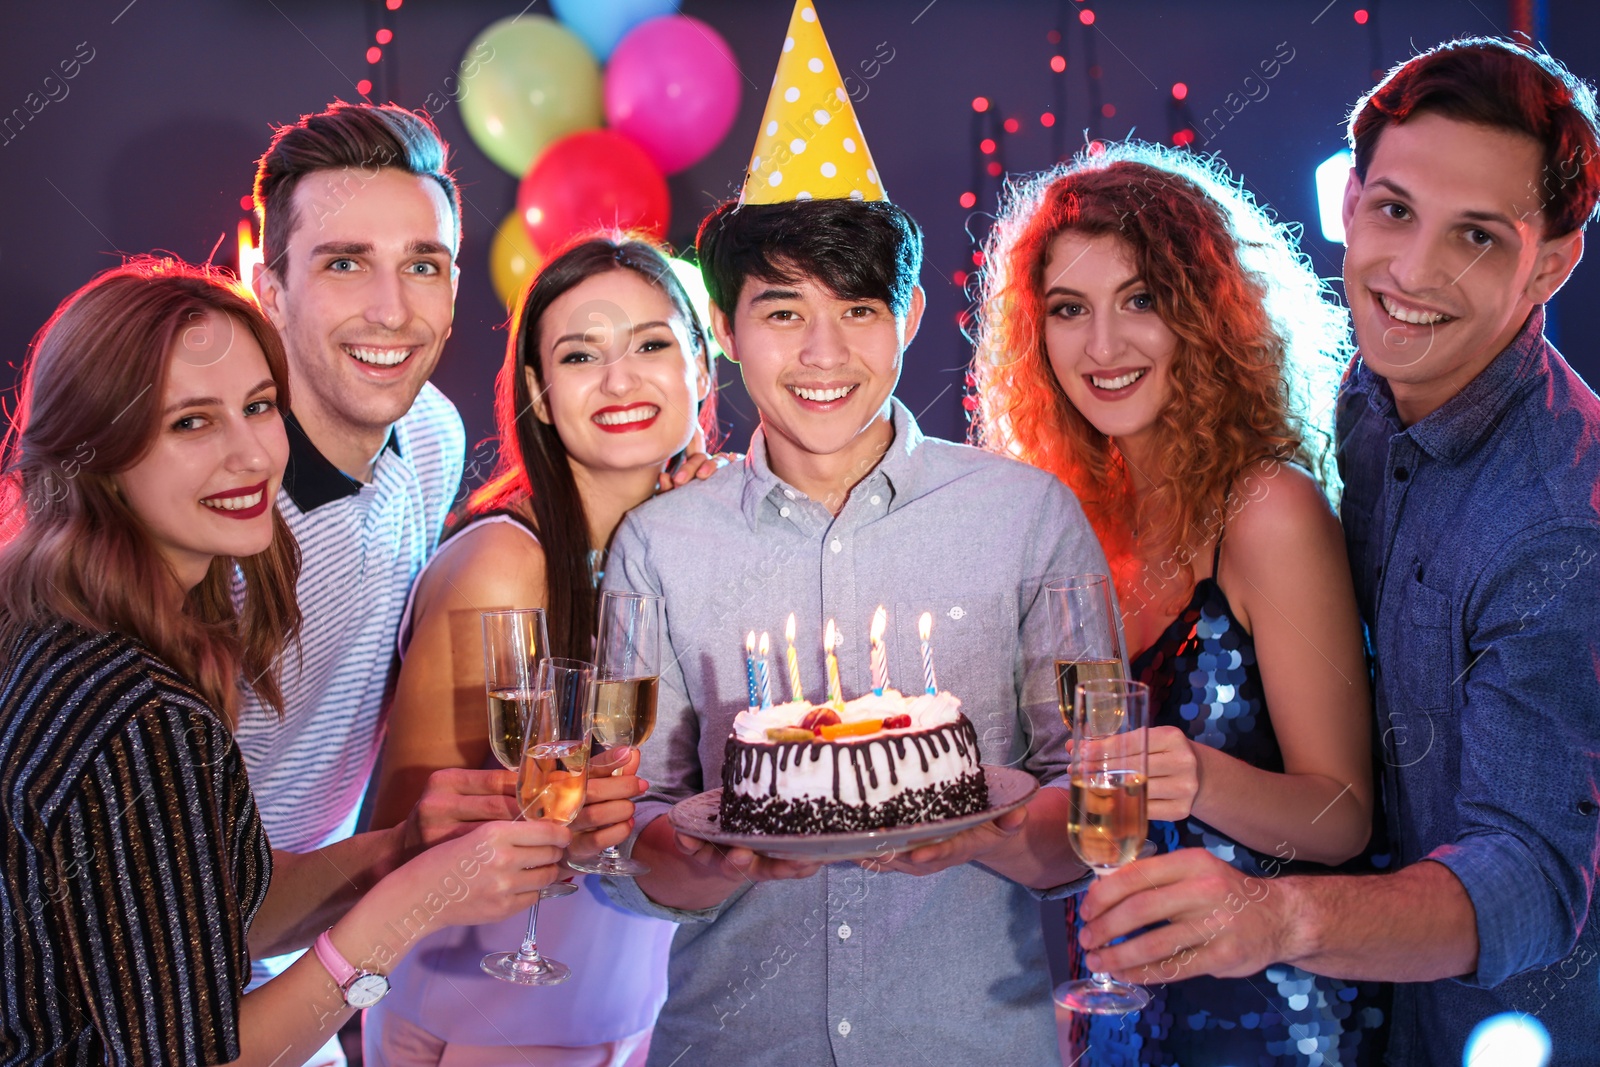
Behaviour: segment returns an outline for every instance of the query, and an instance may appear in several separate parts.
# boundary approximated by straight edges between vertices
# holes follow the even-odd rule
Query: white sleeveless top
[[[382,1006],[449,1042],[478,1045],[549,1045],[579,1047],[623,1039],[652,1027],[666,996],[666,963],[676,925],[662,920],[645,918],[611,903],[594,875],[581,875],[578,894],[544,900],[540,905],[538,935],[541,952],[570,965],[574,976],[565,983],[532,991],[488,976],[479,969],[479,960],[489,952],[516,949],[526,929],[527,915],[523,911],[492,925],[448,928],[422,939],[390,975],[391,989]],[[410,637],[415,591],[427,571],[425,567],[407,600],[398,633],[399,653],[404,658]],[[508,516],[494,515],[473,520],[456,537],[463,537],[475,527],[506,522],[538,542],[527,526]]]

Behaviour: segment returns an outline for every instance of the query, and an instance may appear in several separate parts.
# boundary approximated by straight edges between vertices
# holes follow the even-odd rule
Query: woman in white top
[[[709,438],[715,426],[709,349],[699,318],[661,250],[638,240],[606,235],[578,243],[543,266],[513,317],[515,326],[496,388],[500,462],[496,475],[470,498],[466,524],[445,542],[418,580],[400,632],[403,659],[389,720],[374,810],[375,827],[404,818],[430,773],[444,767],[481,767],[490,763],[479,613],[496,608],[543,606],[547,612],[552,655],[590,660],[598,610],[596,588],[606,548],[623,515],[662,488],[713,472],[716,464],[683,465],[684,451],[700,426]],[[646,1038],[665,996],[665,965],[674,926],[624,911],[608,902],[592,875],[582,877],[578,894],[546,900],[540,915],[540,949],[571,965],[574,977],[562,985],[531,990],[497,981],[477,969],[483,953],[516,945],[522,931],[516,920],[429,937],[392,978],[395,992],[365,1019],[364,1044],[369,1065],[535,1063],[565,1067],[620,1067]]]

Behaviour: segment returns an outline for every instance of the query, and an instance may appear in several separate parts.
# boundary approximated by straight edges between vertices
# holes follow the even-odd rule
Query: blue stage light
[[[1352,161],[1351,151],[1341,148],[1316,168],[1315,179],[1321,231],[1324,238],[1333,243],[1342,244],[1344,240],[1344,230],[1342,218],[1342,202]]]
[[[1550,1059],[1551,1043],[1548,1031],[1535,1017],[1524,1013],[1506,1012],[1489,1017],[1475,1027],[1466,1044],[1463,1063],[1465,1067],[1543,1067]]]

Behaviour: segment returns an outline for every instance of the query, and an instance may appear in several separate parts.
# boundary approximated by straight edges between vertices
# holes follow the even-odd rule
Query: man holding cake
[[[923,310],[918,225],[887,200],[810,0],[798,0],[742,196],[704,221],[698,243],[719,342],[740,367],[762,418],[745,463],[722,470],[694,491],[664,495],[631,512],[614,537],[605,586],[663,595],[668,643],[656,731],[642,747],[641,773],[652,789],[639,805],[633,854],[651,873],[607,884],[619,903],[682,924],[674,941],[667,1000],[653,1037],[649,1064],[1049,1063],[1058,1052],[1037,901],[1079,890],[1085,873],[1067,844],[1066,737],[1056,709],[1046,585],[1075,573],[1105,571],[1103,555],[1075,499],[1052,475],[971,448],[926,438],[892,393]],[[924,821],[985,808],[976,762],[1023,769],[1044,784],[1022,809],[931,845],[857,864],[818,865],[725,848],[676,834],[665,813],[675,803],[734,781],[750,785],[737,816],[748,831],[803,833],[855,828],[851,818]],[[783,633],[792,612],[797,637],[758,662],[746,659],[745,637]],[[938,658],[937,684],[917,624],[927,613]]]

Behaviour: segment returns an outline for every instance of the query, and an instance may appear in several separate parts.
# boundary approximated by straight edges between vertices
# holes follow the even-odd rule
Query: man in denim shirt
[[[1346,288],[1360,352],[1340,395],[1338,420],[1345,532],[1363,614],[1371,633],[1388,815],[1398,871],[1390,875],[1252,881],[1196,852],[1163,857],[1110,877],[1084,899],[1090,965],[1138,978],[1148,964],[1172,958],[1198,972],[1237,976],[1281,960],[1336,977],[1396,980],[1390,1063],[1458,1065],[1474,1027],[1500,1012],[1530,1013],[1550,1033],[1554,1064],[1593,1062],[1600,1021],[1596,876],[1600,839],[1600,402],[1543,337],[1544,305],[1575,268],[1600,187],[1593,95],[1554,60],[1494,41],[1453,42],[1407,62],[1358,105],[1350,123],[1355,165],[1346,194]],[[1109,949],[1109,940],[1162,917],[1173,923]],[[1480,1050],[1480,1062],[1504,1062],[1505,1048]]]

